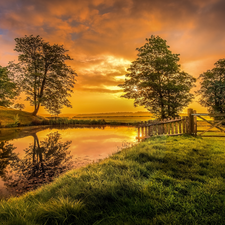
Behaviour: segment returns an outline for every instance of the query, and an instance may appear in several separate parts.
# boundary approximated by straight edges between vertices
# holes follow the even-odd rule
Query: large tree
[[[15,39],[16,43],[15,50],[20,53],[18,57],[19,64],[11,63],[8,68],[16,75],[17,81],[26,95],[26,100],[30,102],[34,107],[33,115],[37,115],[40,106],[44,106],[49,111],[53,112],[55,108],[58,114],[63,106],[72,107],[68,99],[75,83],[75,76],[78,76],[73,69],[65,64],[65,60],[73,60],[66,52],[67,52],[62,45],[55,44],[51,45],[43,40],[39,35],[35,36],[31,35]],[[57,105],[57,108],[52,107]]]
[[[200,90],[197,91],[197,94],[201,95],[199,102],[202,106],[207,107],[209,112],[214,113],[225,113],[225,59],[219,59],[214,65],[216,66],[211,70],[206,70],[208,71],[202,73],[202,74],[197,78],[201,80],[200,83],[201,85]]]
[[[16,84],[11,80],[9,76],[9,72],[7,68],[5,67],[0,66],[0,106],[4,106],[7,107],[14,103],[12,101],[17,94]]]
[[[164,119],[164,118],[177,116],[179,111],[180,111],[189,104],[194,96],[190,93],[190,89],[195,86],[194,84],[196,79],[187,73],[180,70],[180,65],[178,64],[179,58],[179,54],[174,54],[169,50],[169,46],[166,45],[166,40],[164,40],[158,36],[154,36],[152,35],[142,47],[135,49],[138,50],[137,59],[133,61],[130,67],[124,83],[119,85],[124,89],[125,94],[120,97],[131,99],[134,99],[134,105],[144,106],[146,108],[158,118]]]

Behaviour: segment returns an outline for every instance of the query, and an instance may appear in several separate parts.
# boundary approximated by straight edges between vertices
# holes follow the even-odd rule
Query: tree
[[[1,67],[0,65],[0,106],[10,107],[9,106],[14,103],[12,101],[17,94],[16,85],[9,77],[9,72],[7,68],[5,67]]]
[[[180,111],[189,104],[194,96],[189,92],[191,88],[195,86],[194,83],[196,79],[187,73],[180,71],[180,65],[178,64],[179,58],[179,54],[174,54],[169,50],[165,40],[164,40],[158,36],[156,37],[152,35],[150,39],[146,39],[147,43],[140,48],[137,48],[138,52],[138,57],[131,65],[128,69],[129,73],[126,76],[125,82],[118,86],[123,88],[126,93],[120,97],[131,99],[134,99],[134,106],[140,105],[145,107],[152,113],[159,118],[164,119],[164,118],[177,116],[179,111]]]
[[[201,100],[200,98],[199,102],[202,106],[207,107],[209,112],[212,113],[217,113],[215,112],[221,113],[225,113],[225,59],[220,59],[214,64],[215,66],[216,67],[211,70],[207,70],[207,71],[202,73],[197,79],[201,79],[200,85],[201,83],[200,91],[199,89],[196,93],[201,96]]]
[[[34,107],[33,115],[37,114],[40,106],[44,106],[48,111],[55,109],[51,106],[58,105],[57,111],[62,108],[62,106],[72,107],[68,99],[71,95],[72,90],[76,81],[75,78],[77,75],[73,69],[65,64],[65,60],[73,60],[70,56],[65,53],[69,50],[64,49],[63,45],[59,45],[57,44],[51,45],[43,40],[39,35],[35,37],[36,36],[30,35],[32,36],[26,36],[22,38],[15,38],[16,43],[15,50],[20,53],[18,59],[20,63],[16,64],[11,62],[9,66],[12,73],[16,74],[17,82],[21,85],[22,89],[26,94],[26,100],[30,102]]]

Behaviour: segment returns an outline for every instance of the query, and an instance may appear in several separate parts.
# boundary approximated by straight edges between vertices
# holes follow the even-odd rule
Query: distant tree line
[[[39,36],[32,35],[14,39],[16,42],[15,50],[19,53],[18,59],[18,63],[10,62],[7,67],[0,67],[0,106],[8,107],[12,105],[20,93],[24,92],[26,96],[26,100],[34,107],[33,116],[38,113],[40,106],[44,106],[47,111],[54,115],[59,114],[64,106],[72,107],[68,99],[73,91],[76,73],[71,67],[65,64],[65,60],[72,60],[62,45],[55,44],[51,45]],[[178,116],[178,113],[193,100],[194,94],[190,93],[191,88],[195,87],[196,78],[185,72],[180,70],[179,59],[179,54],[173,54],[164,40],[158,36],[152,35],[142,47],[135,49],[138,50],[137,59],[133,61],[128,69],[124,83],[119,85],[126,92],[121,97],[130,99],[134,99],[134,106],[143,106],[157,117],[161,119]],[[216,112],[225,113],[225,59],[220,59],[215,64],[216,67],[203,73],[197,78],[200,79],[200,89],[194,93],[201,96],[199,102],[202,106],[207,107],[209,112]],[[13,108],[24,109],[24,104],[16,103]]]

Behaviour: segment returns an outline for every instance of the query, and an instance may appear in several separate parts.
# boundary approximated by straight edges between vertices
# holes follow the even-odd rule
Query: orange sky
[[[69,50],[68,54],[75,60],[67,62],[76,70],[78,76],[73,95],[70,99],[74,108],[64,108],[61,113],[83,113],[129,111],[144,111],[143,107],[133,107],[133,100],[123,99],[117,87],[118,83],[123,83],[126,70],[137,55],[136,47],[141,47],[151,35],[158,35],[166,40],[172,52],[180,55],[181,69],[197,78],[200,73],[213,68],[215,62],[224,57],[225,41],[225,31],[224,27],[225,15],[225,0],[219,0],[133,0],[63,0],[37,0],[1,0],[0,5],[0,66],[6,66],[10,60],[17,60],[18,53],[13,50],[15,46],[15,38],[27,35],[39,35],[46,41],[51,43],[62,44]],[[206,112],[206,108],[201,107],[196,101],[188,106],[193,108],[200,112]],[[32,111],[27,101],[25,110]],[[40,113],[47,113],[41,108]]]

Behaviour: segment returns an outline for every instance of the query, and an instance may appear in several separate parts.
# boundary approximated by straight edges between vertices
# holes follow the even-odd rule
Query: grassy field
[[[103,124],[102,121],[105,123],[112,124],[129,123],[127,124],[134,123],[138,123],[142,121],[145,121],[154,119],[150,113],[146,112],[134,112],[136,113],[128,112],[109,113],[89,114],[78,114],[74,116],[74,114],[63,114],[59,116],[60,118],[55,120],[55,119],[49,122],[48,119],[46,121],[45,117],[49,117],[51,115],[45,114],[38,116],[34,116],[28,112],[7,108],[0,106],[0,126],[5,127],[15,127],[20,126],[43,125],[55,125],[66,124],[64,125],[73,124]]]
[[[32,125],[33,122],[42,122],[44,119],[44,117],[40,116],[33,116],[31,113],[23,111],[7,108],[0,106],[0,125],[2,126],[11,127],[15,127],[19,125]]]
[[[205,139],[188,136],[167,137],[163,136],[148,139],[130,148],[125,149],[98,163],[92,164],[86,167],[71,171],[58,178],[51,184],[46,185],[35,191],[26,194],[18,198],[12,198],[7,201],[3,199],[0,203],[0,218],[1,224],[25,224],[29,225],[46,224],[120,224],[204,224],[224,224],[225,216],[225,141]]]
[[[58,116],[61,117],[66,117],[70,119],[81,120],[103,120],[107,122],[108,123],[114,122],[121,123],[137,123],[143,121],[153,120],[154,118],[152,114],[148,112],[117,112],[113,113],[103,113],[83,114],[62,114]],[[44,114],[41,116],[50,117],[50,115]]]

